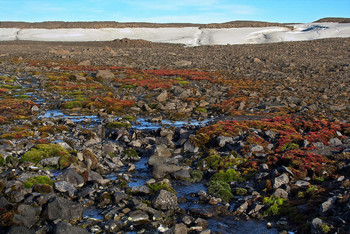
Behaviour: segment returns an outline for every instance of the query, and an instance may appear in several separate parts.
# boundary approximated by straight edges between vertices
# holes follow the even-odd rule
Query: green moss
[[[21,158],[21,162],[28,161],[32,162],[37,163],[41,160],[46,158],[53,157],[69,155],[69,153],[63,148],[59,145],[55,144],[37,144],[37,145],[33,147],[30,151],[26,152]]]
[[[203,158],[202,165],[204,162],[207,166],[208,167],[213,169],[216,170],[220,167],[222,160],[222,158],[217,154],[212,154],[210,155],[204,159]]]
[[[79,101],[67,101],[69,102],[65,102],[63,105],[63,108],[66,109],[80,108],[82,107],[82,103]]]
[[[323,233],[329,233],[331,229],[327,224],[323,223],[321,224],[319,224],[319,228],[321,229]]]
[[[0,154],[0,166],[3,166],[5,164],[5,160],[2,154]]]
[[[246,195],[247,193],[247,189],[241,188],[236,188],[236,195],[243,196],[241,195]]]
[[[221,181],[218,181],[212,180],[207,183],[208,189],[207,189],[209,194],[218,196],[219,197],[225,202],[228,202],[232,197],[233,199],[233,194],[231,193],[231,189],[229,184],[225,182]]]
[[[53,182],[49,177],[45,176],[34,176],[36,177],[32,177],[27,180],[28,181],[23,182],[24,187],[27,188],[31,188],[34,186],[32,185],[41,184],[52,186],[53,184]]]
[[[149,104],[149,107],[152,109],[156,109],[158,106],[158,104],[156,103],[153,103]]]
[[[172,193],[176,193],[176,191],[166,183],[160,182],[156,183],[150,184],[147,186],[155,193],[160,190],[166,190]]]
[[[77,97],[73,100],[75,101],[80,102],[84,102],[88,99],[85,97],[78,96],[80,97]]]
[[[298,144],[294,143],[289,142],[291,143],[286,143],[282,148],[281,146],[280,151],[291,150],[299,149],[300,147]]]
[[[202,179],[204,174],[203,171],[197,170],[192,170],[189,172],[191,176],[191,182],[196,183],[200,182]]]
[[[127,85],[123,85],[122,88],[130,89],[138,87],[137,86],[137,84],[131,84],[129,85],[128,83]]]
[[[125,116],[124,115],[123,120],[130,121],[130,122],[135,121],[135,117],[128,115],[130,116]]]
[[[198,107],[197,109],[196,107],[196,111],[203,113],[207,113],[207,109],[202,107]]]
[[[0,88],[11,89],[21,89],[22,87],[18,85],[12,86],[13,85],[4,84],[0,84]]]
[[[265,197],[264,200],[264,204],[268,204],[271,206],[264,212],[264,216],[275,216],[280,214],[280,208],[285,200],[285,199],[279,197],[271,196],[269,197]]]
[[[122,122],[112,122],[107,124],[107,128],[117,129],[124,128],[130,128],[131,126],[131,124]]]
[[[307,188],[306,192],[311,195],[316,193],[318,190],[317,186],[313,185],[310,185],[308,189]]]
[[[126,149],[123,153],[123,155],[127,157],[127,159],[132,160],[139,159],[139,156],[137,152],[136,151],[136,150],[129,148],[131,149]]]
[[[188,81],[179,81],[178,83],[181,85],[188,85],[191,83]]]
[[[231,182],[235,181],[242,182],[245,180],[242,176],[241,173],[233,169],[229,169],[225,171],[220,171],[214,174],[211,179],[225,182]]]
[[[21,99],[27,99],[31,96],[27,95],[19,95],[17,96],[16,97],[16,98]]]

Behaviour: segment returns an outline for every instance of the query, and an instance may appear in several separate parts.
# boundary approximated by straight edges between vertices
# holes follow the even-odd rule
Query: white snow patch
[[[84,29],[77,28],[69,29],[28,29],[0,28],[0,41],[22,40],[43,41],[111,41],[124,38],[133,39],[140,39],[155,42],[183,44],[189,46],[212,45],[241,44],[254,44],[271,43],[289,41],[300,41],[329,38],[343,38],[350,37],[350,23],[343,24],[335,23],[312,23],[310,24],[300,24],[292,25],[293,29],[285,27],[229,28],[216,29],[191,27],[177,28],[116,28]]]
[[[11,41],[16,40],[16,36],[18,31],[19,31],[19,29],[13,28],[0,28],[0,41]]]

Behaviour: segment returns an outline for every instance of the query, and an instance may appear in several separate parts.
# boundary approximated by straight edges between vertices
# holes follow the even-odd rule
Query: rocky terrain
[[[237,225],[236,233],[242,231],[244,220],[259,220],[273,229],[254,229],[250,232],[343,233],[349,232],[350,212],[350,177],[349,71],[350,39],[331,39],[308,42],[294,42],[258,45],[185,47],[181,45],[159,44],[125,39],[111,42],[61,43],[26,42],[0,42],[0,139],[0,194],[0,230],[5,233],[110,233],[114,232],[173,233],[225,233],[233,231],[233,225]],[[216,227],[221,217],[225,217],[226,223]]]

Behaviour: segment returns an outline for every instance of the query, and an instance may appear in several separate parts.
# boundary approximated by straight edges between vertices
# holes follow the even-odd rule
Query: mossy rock
[[[90,169],[95,169],[98,165],[99,161],[99,157],[94,153],[93,153],[91,149],[86,149],[82,152],[83,154],[83,158],[85,163],[89,166],[90,166]],[[89,162],[91,162],[91,165],[88,165]]]
[[[53,182],[49,177],[45,176],[37,176],[29,178],[28,177],[27,181],[23,182],[24,187],[27,188],[32,188],[34,184],[35,185],[39,184],[52,186],[53,184]]]
[[[112,123],[108,123],[106,127],[108,128],[115,129],[127,128],[131,128],[131,124],[130,123],[120,122],[110,122]]]
[[[62,169],[69,167],[69,166],[77,161],[77,158],[73,156],[69,155],[63,155],[65,156],[61,156],[59,160],[59,168]]]
[[[196,183],[200,182],[203,178],[204,172],[199,170],[192,170],[189,172],[191,176],[191,180],[190,181],[194,183]]]
[[[41,160],[46,158],[53,157],[63,156],[67,156],[70,154],[64,148],[59,145],[49,143],[51,144],[38,144],[32,148],[21,157],[21,162],[28,161],[32,162],[37,163]]]

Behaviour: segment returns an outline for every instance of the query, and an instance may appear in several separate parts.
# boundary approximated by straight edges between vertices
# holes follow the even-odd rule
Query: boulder
[[[41,165],[45,167],[51,167],[58,168],[59,166],[59,161],[60,157],[49,157],[51,158],[46,158],[41,160],[39,163]]]
[[[335,196],[332,197],[327,199],[327,201],[323,202],[320,207],[320,211],[319,211],[321,216],[325,216],[331,212],[335,205],[335,203],[337,199],[337,197]]]
[[[6,233],[9,234],[35,234],[35,231],[33,231],[27,228],[28,227],[20,226],[12,226],[8,232]]]
[[[96,74],[97,79],[98,78],[107,79],[112,79],[114,78],[114,74],[109,70],[98,70]]]
[[[302,180],[297,180],[299,181],[296,181],[294,185],[297,187],[304,188],[306,188],[310,186],[310,182]]]
[[[14,215],[14,223],[16,223],[18,225],[24,226],[28,228],[31,228],[36,222],[36,209],[31,206],[23,204],[21,204],[20,206],[19,204],[17,211],[20,213]]]
[[[42,217],[46,220],[52,221],[58,219],[70,221],[81,219],[83,214],[83,208],[81,204],[77,203],[74,202],[61,197],[53,197],[55,198],[49,200],[43,208]]]
[[[168,98],[168,94],[166,90],[163,91],[163,92],[156,97],[157,101],[162,102],[166,102]]]
[[[141,186],[137,186],[131,187],[131,192],[134,194],[143,194],[145,195],[150,194],[150,188],[148,186],[144,185],[139,185]]]
[[[283,174],[279,176],[274,178],[274,181],[273,188],[276,189],[282,186],[283,185],[288,184],[289,182],[289,176],[288,178],[287,174],[283,173],[285,174]]]
[[[288,192],[283,189],[279,188],[277,188],[272,195],[273,196],[282,198],[287,199],[288,197]]]
[[[168,210],[173,210],[178,208],[177,196],[174,194],[166,190],[159,190],[154,198],[153,197],[152,204],[155,209]]]
[[[129,215],[128,220],[136,223],[140,223],[144,224],[145,223],[149,223],[149,221],[150,223],[149,216],[146,212],[140,210],[136,210],[131,212],[127,215]]]
[[[199,151],[199,147],[198,147],[194,145],[188,140],[184,145],[184,152],[189,153],[198,153]]]
[[[91,149],[87,148],[89,149],[85,149],[82,153],[83,153],[83,158],[84,162],[88,167],[88,169],[96,169],[98,165],[99,161],[99,157],[95,154],[93,153]]]
[[[187,60],[179,60],[181,61],[177,61],[173,63],[176,67],[184,67],[191,66],[192,64],[192,62]]]
[[[174,164],[157,164],[153,166],[153,176],[155,179],[159,179],[164,178],[167,174],[176,172],[181,170],[183,168]]]
[[[191,174],[190,176],[189,170],[188,168],[184,168],[178,171],[173,174],[174,178],[178,180],[187,180],[191,179]]]
[[[187,228],[185,224],[183,223],[178,223],[180,224],[176,224],[174,227],[174,234],[187,234]]]
[[[71,184],[76,187],[82,187],[84,185],[84,181],[83,177],[79,174],[72,168],[67,168],[62,174],[57,177],[58,180],[61,180],[69,182]]]
[[[172,152],[171,151],[165,144],[158,144],[160,145],[156,145],[154,150],[154,154],[153,154],[154,156],[163,157],[170,157],[172,156]]]
[[[86,230],[79,227],[72,226],[71,224],[65,222],[61,222],[56,225],[55,226],[53,232],[55,234],[68,234],[72,233],[77,234],[88,234],[91,233]]]
[[[58,191],[63,193],[67,192],[70,197],[74,197],[74,195],[76,192],[77,191],[75,187],[70,183],[66,181],[58,181],[54,183],[54,188]]]
[[[246,200],[245,202],[238,207],[234,213],[237,215],[239,215],[246,212],[247,209],[249,204],[248,203]]]
[[[224,147],[227,143],[231,144],[235,143],[233,142],[233,138],[232,137],[220,136],[218,137],[217,138],[218,145],[221,147]]]

